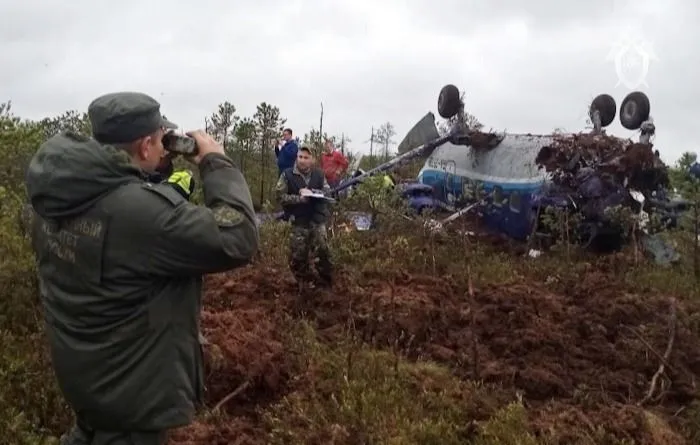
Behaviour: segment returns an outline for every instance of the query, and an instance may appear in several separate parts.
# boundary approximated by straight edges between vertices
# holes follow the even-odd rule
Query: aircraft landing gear
[[[464,105],[461,99],[461,95],[459,89],[454,85],[450,84],[443,87],[440,92],[438,99],[438,111],[441,117],[448,119],[452,118],[462,110]]]

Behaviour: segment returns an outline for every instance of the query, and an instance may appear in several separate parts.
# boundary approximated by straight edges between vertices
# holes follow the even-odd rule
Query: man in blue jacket
[[[294,166],[297,158],[298,150],[298,146],[296,142],[292,137],[294,132],[289,128],[283,129],[283,141],[280,148],[279,145],[275,147],[275,152],[277,159],[277,166],[280,174],[287,169]]]
[[[700,163],[696,162],[689,167],[689,172],[691,176],[691,177],[695,177],[696,179],[700,179]]]

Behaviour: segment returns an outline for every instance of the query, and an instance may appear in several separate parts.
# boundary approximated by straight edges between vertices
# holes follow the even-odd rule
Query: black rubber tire
[[[640,128],[643,122],[645,122],[650,117],[650,102],[648,97],[642,92],[637,91],[629,94],[624,98],[620,108],[620,121],[623,127],[629,130],[636,130]]]
[[[592,117],[594,109],[599,111],[602,127],[607,127],[613,122],[617,111],[616,103],[613,97],[608,94],[599,94],[592,102],[589,111],[589,115]]]
[[[442,118],[448,119],[454,116],[459,112],[462,105],[460,97],[460,90],[454,85],[450,84],[443,87],[440,92],[438,99],[438,112]]]

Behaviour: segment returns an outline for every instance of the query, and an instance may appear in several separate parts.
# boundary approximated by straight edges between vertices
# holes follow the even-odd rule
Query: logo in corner
[[[650,44],[643,39],[625,32],[612,47],[606,59],[614,61],[618,81],[615,87],[622,85],[631,90],[637,89],[641,85],[648,87],[646,79],[648,73],[650,62],[659,60]]]

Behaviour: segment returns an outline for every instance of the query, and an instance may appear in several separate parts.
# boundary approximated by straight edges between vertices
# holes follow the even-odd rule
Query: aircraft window
[[[514,212],[520,212],[521,210],[521,195],[516,191],[512,191],[510,197],[510,209]]]
[[[501,207],[503,203],[504,199],[504,195],[501,187],[499,186],[495,186],[493,192],[493,204],[496,206]]]
[[[461,197],[464,199],[472,199],[474,194],[474,192],[472,183],[465,178],[463,178],[462,181],[461,193]]]

